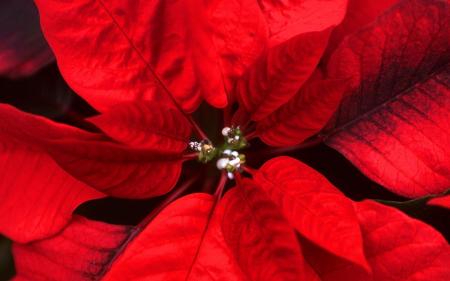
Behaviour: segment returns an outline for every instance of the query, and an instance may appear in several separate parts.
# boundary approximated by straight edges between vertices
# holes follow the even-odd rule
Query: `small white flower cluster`
[[[201,152],[202,148],[202,143],[194,141],[190,141],[192,142],[189,142],[189,148],[193,151]]]
[[[217,160],[216,165],[219,170],[225,170],[227,171],[227,175],[229,179],[234,179],[234,174],[232,174],[236,171],[240,171],[241,167],[241,165],[244,162],[241,155],[237,151],[233,151],[229,149],[227,149],[223,151],[222,156],[221,158]]]

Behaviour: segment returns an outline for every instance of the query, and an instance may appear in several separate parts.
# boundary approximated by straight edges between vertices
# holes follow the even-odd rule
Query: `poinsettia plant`
[[[155,1],[127,0],[35,0],[45,41],[37,28],[27,30],[35,40],[24,51],[18,47],[27,33],[15,27],[0,50],[0,74],[11,77],[31,74],[55,58],[65,82],[56,75],[52,83],[60,85],[48,97],[60,116],[23,112],[25,101],[18,97],[0,105],[0,233],[12,240],[16,280],[389,280],[449,280],[450,246],[441,232],[425,222],[411,217],[407,207],[429,204],[448,214],[450,178],[450,135],[449,46],[450,8],[447,0],[386,0],[369,2],[360,0],[308,0],[298,1],[256,0],[197,0]],[[335,149],[365,175],[366,182],[376,186],[375,194],[392,193],[401,201],[373,200],[384,196],[355,199],[360,190],[343,178],[336,185],[301,159],[303,151],[325,145]],[[110,198],[122,198],[130,204],[148,204],[135,224],[121,224],[98,220],[102,202]],[[84,110],[57,101],[61,86],[65,95],[77,100]],[[18,1],[13,4],[35,16],[35,11],[28,1]],[[126,208],[112,212],[126,218],[134,215]],[[316,163],[331,160],[314,153]]]

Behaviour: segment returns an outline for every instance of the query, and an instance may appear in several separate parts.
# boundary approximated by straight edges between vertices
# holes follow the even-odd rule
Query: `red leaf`
[[[348,199],[320,174],[301,162],[289,157],[279,157],[266,162],[254,175],[255,181],[266,191],[269,196],[279,207],[283,214],[296,229],[301,234],[321,247],[340,257],[344,258],[364,268],[368,268],[363,249],[361,234],[352,202]]]
[[[219,57],[218,63],[224,77],[225,87],[229,93],[233,90],[235,80],[241,76],[256,60],[267,49],[268,35],[267,26],[257,1],[251,0],[216,0],[210,9],[210,24],[214,45]]]
[[[176,183],[180,173],[183,160],[181,156],[181,145],[174,146],[172,151],[168,150],[141,149],[125,146],[106,139],[104,135],[88,133],[68,126],[62,126],[49,120],[20,112],[16,110],[5,111],[10,121],[3,124],[8,133],[13,137],[19,138],[25,141],[27,145],[34,145],[39,152],[51,156],[64,170],[77,179],[101,191],[113,196],[131,198],[145,198],[160,195],[169,191]],[[170,142],[170,138],[160,135],[151,138],[152,142],[163,143]],[[157,122],[152,122],[148,128],[151,132],[153,125]],[[19,125],[14,119],[24,120]],[[180,126],[180,132],[186,129]],[[176,125],[183,125],[182,120]]]
[[[60,168],[40,147],[36,135],[28,134],[31,129],[50,138],[58,136],[62,138],[70,136],[81,135],[81,131],[62,125],[57,125],[43,118],[34,117],[20,112],[9,105],[0,105],[0,213],[5,214],[0,217],[0,233],[18,242],[25,242],[49,236],[57,232],[66,225],[71,218],[73,210],[83,202],[102,197],[103,195],[71,176]]]
[[[242,110],[251,114],[251,119],[255,121],[261,120],[292,98],[313,72],[319,61],[328,40],[330,29],[318,32],[303,33],[271,49],[257,61],[239,81],[237,87],[237,96]]]
[[[133,229],[126,226],[116,226],[92,221],[76,216],[72,223],[62,233],[51,238],[26,245],[14,245],[14,251],[19,279],[28,277],[30,273],[34,274],[33,280],[65,279],[76,280],[132,280],[136,279],[151,280],[247,280],[235,262],[224,240],[220,225],[223,219],[223,212],[214,212],[214,200],[209,194],[192,194],[176,201],[167,207],[143,229],[139,226]]]
[[[263,142],[272,146],[290,146],[298,144],[320,131],[327,123],[335,112],[338,107],[344,92],[347,88],[348,84],[346,80],[338,79],[322,79],[317,76],[313,76],[293,98],[279,109],[257,124],[256,132]]]
[[[437,197],[432,199],[428,201],[428,204],[431,205],[438,206],[450,209],[450,195],[445,195],[447,196]]]
[[[102,114],[89,119],[93,123],[114,139],[135,148],[144,149],[152,149],[156,151],[167,151],[173,153],[180,153],[186,149],[191,133],[191,125],[184,115],[178,110],[163,104],[144,102],[139,103],[133,103],[121,104]]]
[[[223,107],[228,103],[223,85],[221,73],[217,61],[217,54],[214,49],[207,21],[207,8],[202,1],[127,1],[123,0],[107,1],[90,1],[86,0],[73,2],[54,0],[37,0],[42,26],[46,37],[54,51],[63,74],[71,87],[100,111],[123,101],[155,99],[167,99],[167,95],[157,81],[157,76],[166,84],[179,104],[187,111],[194,111],[204,97],[212,106]]]
[[[95,142],[77,141],[76,140],[64,142],[48,142],[47,146],[52,156],[58,164],[75,177],[104,192],[110,195],[118,197],[139,199],[162,195],[168,192],[176,183],[179,177],[183,160],[180,154],[169,154],[151,150],[141,150],[124,147],[108,142]]]
[[[256,280],[260,281],[267,280],[273,281],[278,280],[319,280],[303,259],[300,247],[293,230],[278,210],[275,204],[252,181],[245,179],[240,185],[227,193],[221,202],[221,206],[224,210],[224,219],[222,223],[223,234],[227,243],[241,268],[251,280]]]
[[[346,36],[355,32],[363,28],[368,24],[369,24],[373,21],[379,16],[385,12],[392,6],[400,0],[381,0],[375,1],[353,0],[349,0],[346,14],[343,21],[333,30],[327,50],[330,52],[335,50],[338,45]]]
[[[67,227],[60,233],[53,237],[27,244],[14,244],[13,251],[17,275],[14,280],[74,280],[97,280],[102,276],[103,272],[110,261],[113,253],[119,248],[129,235],[130,227],[111,225],[99,222],[89,220],[79,216],[75,216]]]
[[[169,155],[151,150],[135,150],[108,143],[99,143],[73,141],[66,143],[56,143],[50,144],[51,153],[60,166],[79,179],[100,190],[110,195],[118,197],[139,199],[152,197],[162,195],[170,191],[177,181],[181,172],[182,160],[180,155]]]
[[[163,210],[128,247],[113,265],[103,280],[133,280],[137,279],[148,280],[246,280],[235,263],[223,239],[220,224],[223,219],[220,213],[212,213],[214,206],[213,198],[206,194],[192,194],[176,201]]]
[[[292,0],[287,1],[277,0],[262,0],[258,2],[266,18],[267,23],[269,27],[270,37],[269,45],[273,46],[285,41],[299,34],[310,32],[321,31],[340,23],[346,13],[347,0],[306,0],[302,1]]]
[[[333,56],[329,66],[330,75],[334,77],[352,77],[352,86],[339,110],[336,118],[334,135],[327,140],[328,144],[342,153],[369,177],[395,192],[408,197],[417,197],[444,191],[450,184],[450,139],[446,133],[450,128],[449,112],[450,100],[448,68],[449,52],[450,9],[446,1],[409,0],[403,1],[381,17],[371,26],[347,38]]]
[[[5,75],[14,78],[21,76],[31,75],[42,67],[53,61],[54,57],[43,36],[39,27],[39,17],[36,9],[32,2],[28,0],[5,0],[0,3],[0,36],[1,40],[0,47],[0,75]]]
[[[355,203],[363,235],[365,251],[372,270],[371,275],[352,265],[311,247],[306,249],[307,258],[324,281],[338,281],[342,280],[367,281],[426,281],[431,280],[446,281],[450,275],[448,264],[450,260],[450,247],[441,234],[429,226],[417,220],[411,219],[396,209],[369,201]]]

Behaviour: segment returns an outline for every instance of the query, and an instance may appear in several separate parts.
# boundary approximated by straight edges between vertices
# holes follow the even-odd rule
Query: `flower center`
[[[235,172],[242,172],[242,166],[245,162],[245,155],[238,152],[248,145],[239,127],[230,126],[232,127],[226,127],[222,129],[222,134],[224,138],[224,142],[222,146],[216,148],[209,140],[203,140],[200,142],[193,141],[188,144],[191,150],[198,152],[198,160],[203,163],[207,163],[217,158],[216,167],[220,170],[226,171],[229,179],[233,179]]]

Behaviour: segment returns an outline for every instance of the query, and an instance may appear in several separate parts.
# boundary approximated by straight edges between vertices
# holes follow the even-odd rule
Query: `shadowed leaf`
[[[370,26],[348,37],[334,54],[327,69],[332,77],[351,78],[351,89],[346,95],[333,123],[335,128],[326,143],[341,152],[370,178],[400,195],[411,197],[416,197],[439,193],[447,189],[450,184],[450,138],[446,132],[450,130],[450,110],[449,71],[448,67],[449,53],[450,8],[447,1],[421,0],[404,0],[379,18]]]

